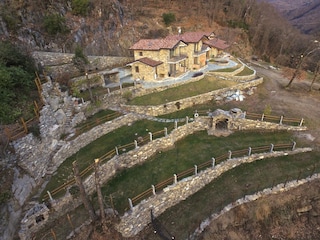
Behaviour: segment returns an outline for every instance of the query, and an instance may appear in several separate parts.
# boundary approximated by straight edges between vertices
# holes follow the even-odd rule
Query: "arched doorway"
[[[215,129],[218,130],[228,130],[228,124],[229,122],[227,118],[223,118],[225,119],[220,119],[216,121],[215,125]]]

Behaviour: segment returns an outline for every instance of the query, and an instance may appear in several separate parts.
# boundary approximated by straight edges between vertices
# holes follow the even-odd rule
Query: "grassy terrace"
[[[241,165],[225,173],[202,189],[195,194],[166,211],[158,218],[163,225],[174,235],[180,239],[187,239],[188,233],[192,233],[199,225],[201,222],[212,214],[220,211],[226,205],[244,196],[274,185],[299,178],[305,178],[313,172],[320,172],[320,167],[319,162],[320,156],[319,152],[308,153],[267,159],[248,164]],[[153,233],[151,228],[144,237],[150,240],[158,240],[158,236]]]
[[[158,105],[163,104],[167,102],[170,102],[185,98],[202,94],[212,91],[236,85],[238,83],[231,81],[227,81],[223,80],[210,76],[204,76],[204,78],[198,81],[184,84],[176,87],[172,88],[159,92],[146,95],[132,99],[128,104],[133,105]]]
[[[72,162],[76,160],[78,163],[80,171],[84,170],[87,167],[94,162],[94,159],[102,156],[106,153],[112,150],[117,146],[125,145],[129,143],[133,143],[139,136],[145,137],[144,136],[148,135],[148,132],[156,132],[162,130],[167,126],[168,130],[174,127],[173,123],[166,123],[154,122],[146,120],[136,122],[130,126],[125,126],[117,129],[101,137],[83,148],[78,152],[64,161],[59,167],[55,175],[54,174],[41,195],[41,199],[43,197],[47,190],[51,191],[61,185],[69,179],[73,178],[72,166]],[[65,193],[61,192],[58,196]]]
[[[121,214],[128,209],[128,203],[127,198],[132,198],[146,190],[153,184],[159,183],[171,177],[176,174],[200,164],[208,161],[213,157],[218,157],[228,152],[228,150],[238,150],[250,147],[281,143],[290,143],[292,136],[289,132],[280,132],[276,134],[273,132],[237,132],[227,137],[222,137],[209,136],[205,130],[194,134],[176,143],[175,148],[167,151],[158,152],[155,156],[143,164],[123,171],[110,181],[103,187],[103,192],[105,196],[113,196],[115,207]]]

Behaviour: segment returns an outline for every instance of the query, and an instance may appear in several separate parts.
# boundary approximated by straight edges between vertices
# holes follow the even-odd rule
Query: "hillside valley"
[[[319,22],[320,14],[320,2],[317,0],[294,0],[296,1],[288,0],[259,0],[264,1],[269,3],[275,6],[290,23],[304,33],[319,36],[320,32],[320,20]]]
[[[257,87],[254,94],[241,102],[234,101],[229,105],[260,113],[270,106],[275,115],[287,115],[306,118],[308,129],[306,133],[297,135],[318,153],[320,144],[320,129],[319,122],[320,86],[317,77],[313,92],[309,89],[310,82],[304,79],[296,79],[290,88],[283,87],[288,83],[288,74],[284,77],[283,73],[285,68],[276,68],[272,66],[288,66],[294,69],[298,69],[298,56],[309,44],[310,36],[300,36],[297,30],[292,30],[282,16],[301,31],[308,34],[312,34],[311,39],[320,35],[320,0],[296,0],[294,5],[291,0],[257,0],[268,2],[276,7],[283,16],[276,14],[273,9],[250,0],[240,1],[222,1],[143,0],[58,0],[54,1],[32,0],[17,1],[13,0],[0,0],[0,40],[18,45],[25,49],[30,55],[35,52],[52,53],[74,53],[79,46],[86,56],[118,56],[130,59],[134,55],[129,46],[143,38],[160,38],[180,32],[203,31],[212,32],[218,37],[230,44],[227,53],[246,62],[256,70],[258,75],[264,77],[264,83]],[[320,223],[320,202],[317,196],[319,190],[318,181],[305,188],[302,187],[287,196],[287,202],[282,195],[271,196],[267,199],[240,207],[211,225],[204,233],[201,239],[223,239],[238,240],[251,238],[267,240],[269,236],[260,236],[272,230],[276,239],[297,239],[301,240],[320,237],[320,229],[311,230]],[[19,120],[4,124],[0,121],[1,138],[0,181],[1,185],[0,190],[6,190],[0,210],[0,240],[10,240],[17,239],[22,217],[29,205],[29,199],[32,204],[38,200],[35,193],[42,187],[33,182],[32,176],[20,167],[12,144],[2,137],[4,127],[12,125]],[[92,225],[73,239],[124,239],[112,226],[106,234],[101,234],[100,227],[92,235]],[[14,196],[13,181],[23,187],[23,180],[28,187],[20,189],[26,196],[26,201],[17,201]],[[150,226],[133,239],[158,239]],[[297,216],[296,209],[305,206],[308,202],[312,202],[313,209],[302,216]],[[305,64],[310,63],[310,72],[316,69],[320,54],[313,54]],[[97,70],[108,70],[121,66],[120,61],[112,64],[107,61],[106,68]],[[286,217],[297,220],[294,224],[283,225],[283,230],[278,222],[286,221]],[[173,13],[175,19],[166,25],[163,14]],[[71,69],[65,71],[70,74],[58,76],[66,82],[70,81]],[[76,12],[75,3],[84,2],[89,3]],[[287,210],[286,206],[292,207],[287,215],[277,215],[278,211]],[[57,145],[65,142],[64,135],[57,135]],[[41,59],[37,64],[39,72],[47,69],[41,67]],[[64,65],[63,60],[55,62],[57,67]],[[36,143],[42,144],[46,139],[37,138]],[[120,95],[119,101],[129,100]],[[11,202],[7,205],[3,204],[8,198]],[[54,223],[58,225],[62,222],[58,219]],[[246,220],[234,222],[241,217]],[[270,207],[262,208],[266,206],[266,202],[270,203]],[[252,219],[259,218],[259,224]],[[266,21],[262,13],[269,17]],[[295,227],[300,235],[295,235]],[[29,98],[32,106],[34,99]],[[79,70],[78,75],[85,74]],[[258,214],[261,209],[265,212]],[[309,193],[304,195],[304,190]]]

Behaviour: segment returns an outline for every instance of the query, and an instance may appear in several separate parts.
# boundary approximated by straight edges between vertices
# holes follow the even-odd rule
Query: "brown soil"
[[[293,239],[297,240],[310,239],[320,239],[320,181],[314,181],[287,192],[279,194],[267,196],[254,202],[242,205],[225,214],[218,219],[212,222],[199,239],[207,240],[216,239],[241,240],[262,239]],[[300,137],[305,138],[316,151],[319,151],[320,141],[320,131],[319,124],[320,112],[318,109],[320,102],[320,93],[318,84],[313,86],[314,91],[310,91],[310,83],[306,81],[301,81],[295,80],[289,88],[284,87],[290,82],[282,76],[280,71],[276,71],[254,66],[258,73],[265,78],[262,86],[259,86],[254,95],[249,97],[243,102],[239,103],[239,109],[242,106],[252,112],[262,112],[267,105],[271,107],[273,115],[283,115],[289,117],[303,117],[307,123],[308,129],[306,132],[298,133]],[[298,211],[306,211],[301,213]]]

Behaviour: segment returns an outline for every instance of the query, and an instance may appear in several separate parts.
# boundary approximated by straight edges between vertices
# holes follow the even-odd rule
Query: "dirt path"
[[[320,239],[320,193],[319,180],[311,183],[301,186],[289,192],[264,197],[254,202],[242,205],[225,214],[213,222],[203,233],[199,239],[205,240],[218,239],[239,240],[266,239]],[[319,108],[320,104],[320,93],[318,84],[313,87],[318,90],[309,91],[310,85],[305,81],[300,81],[296,80],[289,89],[284,88],[288,84],[288,79],[283,78],[280,71],[271,70],[256,66],[254,66],[258,73],[265,78],[263,85],[258,87],[254,95],[247,98],[239,107],[246,106],[253,111],[262,111],[268,104],[272,109],[272,114],[275,115],[283,114],[289,117],[301,117],[305,119],[308,127],[308,131],[298,134],[299,137],[305,138],[316,151],[320,151],[320,112]]]
[[[319,149],[320,143],[320,112],[319,108],[320,104],[320,98],[319,83],[315,84],[313,88],[318,90],[309,91],[310,85],[307,81],[303,81],[295,80],[292,84],[290,88],[284,88],[290,81],[282,76],[281,71],[267,69],[253,64],[254,68],[260,76],[264,77],[264,83],[258,87],[254,95],[246,98],[244,102],[239,103],[239,107],[244,106],[254,112],[263,112],[266,106],[270,106],[272,111],[271,115],[282,115],[288,117],[299,118],[303,118],[309,130],[299,135],[308,139],[314,148]]]

